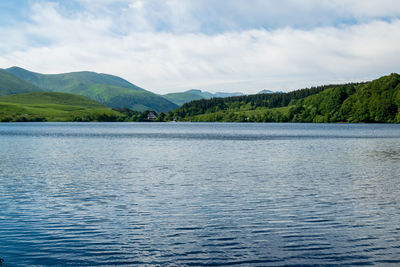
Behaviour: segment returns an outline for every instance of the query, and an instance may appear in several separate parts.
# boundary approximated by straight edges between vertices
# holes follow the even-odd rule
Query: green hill
[[[4,70],[0,69],[0,96],[15,94],[31,92],[37,91],[41,91],[41,89],[34,85],[16,77],[15,76],[10,74]]]
[[[191,102],[167,114],[166,119],[175,119],[183,121],[233,121],[276,122],[391,122],[400,123],[400,75],[392,74],[370,82],[362,83],[353,83],[341,85],[328,85],[299,90],[286,93],[264,94],[222,98],[204,99]]]
[[[5,70],[11,74],[37,86],[46,91],[50,91],[63,92],[82,95],[97,101],[109,107],[116,108],[130,108],[141,111],[147,109],[159,112],[165,112],[177,108],[177,105],[162,97],[137,86],[119,77],[111,75],[85,71],[83,72],[75,72],[60,74],[42,74],[33,72],[17,67],[13,67]]]
[[[194,94],[200,96],[204,99],[210,99],[214,97],[216,97],[211,93],[206,91],[202,91],[198,89],[192,89],[185,92],[188,93]]]
[[[5,70],[8,71],[7,72],[28,82],[36,85],[42,89],[46,91],[60,91],[69,92],[80,86],[85,85],[92,85],[96,84],[109,85],[121,87],[125,88],[129,88],[136,91],[146,91],[144,89],[132,84],[125,80],[119,77],[111,75],[92,72],[87,71],[66,73],[60,74],[42,74],[29,71],[19,67],[12,67]]]
[[[163,95],[163,97],[174,103],[179,106],[192,101],[195,100],[203,99],[203,97],[201,95],[188,92],[183,92],[179,93],[171,93]]]
[[[4,96],[0,97],[0,121],[79,121],[83,120],[88,121],[106,121],[115,120],[121,115],[117,112],[94,101],[83,96],[74,95],[66,93],[50,92],[34,92],[30,93],[25,93],[21,94]]]

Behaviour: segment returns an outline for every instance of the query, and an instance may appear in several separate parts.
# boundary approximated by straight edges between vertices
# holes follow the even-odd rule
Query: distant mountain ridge
[[[226,92],[217,92],[213,94],[215,98],[216,97],[226,97],[241,96],[245,95],[244,93],[238,92],[232,92],[234,93]]]
[[[283,91],[274,91],[265,89],[263,90],[262,90],[256,94],[268,94],[279,93],[283,93]]]
[[[244,95],[243,93],[239,92],[221,92],[211,93],[207,91],[203,91],[199,89],[193,89],[189,90],[184,92],[186,92],[199,95],[206,99],[221,97],[225,97],[240,96]]]
[[[223,97],[240,96],[245,94],[238,92],[232,93],[224,92],[220,92],[212,93],[198,89],[192,89],[184,92],[175,93],[171,93],[163,95],[163,97],[180,106],[184,104],[195,100],[206,99],[216,98]]]
[[[15,66],[4,70],[10,73],[19,78],[36,85],[44,90],[49,91],[70,91],[74,87],[81,84],[88,85],[99,84],[123,87],[132,89],[138,91],[147,91],[117,76],[106,74],[87,71],[74,72],[58,74],[43,74],[29,71],[19,67],[15,67]]]
[[[86,71],[57,74],[43,74],[29,71],[19,67],[12,67],[5,70],[7,72],[45,91],[63,92],[81,95],[88,97],[109,107],[116,108],[130,108],[136,110],[142,111],[147,109],[159,112],[165,112],[177,108],[177,105],[159,95],[155,94],[133,84],[117,76]]]
[[[203,99],[203,97],[201,95],[189,92],[190,91],[185,91],[187,92],[175,93],[171,93],[163,95],[163,97],[174,103],[179,106],[192,101],[195,100]]]

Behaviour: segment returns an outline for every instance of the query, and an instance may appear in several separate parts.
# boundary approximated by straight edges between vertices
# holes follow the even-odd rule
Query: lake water
[[[4,259],[3,266],[35,266],[58,265],[62,266],[101,265],[228,265],[241,264],[247,266],[334,265],[361,265],[398,266],[400,262],[400,125],[363,124],[236,124],[201,123],[2,123],[0,127],[0,258]]]

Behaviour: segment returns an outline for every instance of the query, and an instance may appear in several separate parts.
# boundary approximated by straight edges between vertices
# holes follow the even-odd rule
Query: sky
[[[42,73],[59,73],[86,70],[117,75],[143,88],[161,94],[196,89],[209,91],[255,93],[263,89],[285,91],[326,84],[371,80],[395,72],[400,73],[400,1],[395,0],[88,0],[0,0],[0,69],[15,66]]]

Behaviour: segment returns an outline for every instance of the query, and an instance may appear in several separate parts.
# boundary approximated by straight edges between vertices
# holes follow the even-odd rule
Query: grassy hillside
[[[31,92],[38,91],[42,91],[38,87],[25,81],[14,76],[10,74],[4,70],[0,69],[0,96],[15,94]]]
[[[4,96],[0,97],[0,121],[79,121],[84,120],[93,121],[105,121],[117,119],[121,115],[117,112],[94,101],[83,96],[79,96],[66,93],[48,92],[34,92],[32,93],[28,93]]]
[[[130,108],[137,111],[152,110],[159,112],[165,112],[177,108],[178,106],[171,102],[153,93],[146,91],[133,91],[130,89],[117,86],[99,84],[87,85],[89,86],[83,85],[79,86],[70,90],[69,93],[77,94],[85,96],[105,105],[112,108]]]
[[[299,90],[287,93],[263,94],[224,98],[215,98],[208,100],[200,100],[185,104],[178,109],[167,114],[166,119],[176,119],[184,121],[243,121],[266,122],[393,122],[400,123],[400,75],[392,74],[367,83],[356,83],[341,85],[329,85]]]
[[[6,70],[8,72],[26,81],[34,84],[46,91],[50,91],[63,92],[82,95],[90,98],[112,108],[131,108],[139,110],[149,109],[159,112],[165,112],[177,108],[177,105],[158,95],[145,90],[119,77],[111,75],[91,72],[76,72],[60,74],[42,74],[28,71],[18,67],[13,67]]]
[[[129,88],[136,91],[145,91],[144,89],[132,84],[129,82],[119,77],[111,75],[92,72],[87,71],[66,73],[60,74],[42,74],[29,71],[19,67],[12,67],[5,70],[8,71],[7,72],[28,82],[36,85],[44,90],[48,91],[52,91],[69,92],[75,88],[84,85],[92,85],[96,84],[109,85],[121,87],[125,88]]]

